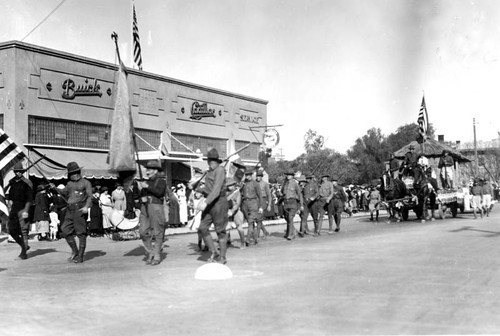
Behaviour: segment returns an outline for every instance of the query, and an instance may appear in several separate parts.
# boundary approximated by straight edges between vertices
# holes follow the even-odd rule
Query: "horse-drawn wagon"
[[[471,161],[452,148],[433,139],[420,140],[411,142],[394,153],[395,158],[403,163],[408,153],[412,147],[414,158],[425,157],[424,164],[418,164],[412,168],[411,174],[406,174],[401,180],[397,179],[391,181],[389,175],[384,175],[382,182],[383,196],[386,203],[400,212],[403,220],[408,220],[409,211],[413,210],[419,219],[425,220],[428,216],[428,209],[430,209],[432,218],[434,218],[434,210],[438,210],[439,215],[443,220],[449,211],[453,217],[456,217],[459,209],[464,210],[464,196],[462,190],[457,188],[460,177],[460,164]],[[451,186],[443,186],[444,180],[440,175],[439,161],[446,150],[453,160],[453,165],[449,171]]]

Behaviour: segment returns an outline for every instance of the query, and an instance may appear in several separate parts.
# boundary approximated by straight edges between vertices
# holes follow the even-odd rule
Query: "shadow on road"
[[[45,254],[57,252],[58,251],[54,248],[50,248],[48,249],[39,249],[28,253],[28,257],[31,258],[38,256],[45,255]]]
[[[3,236],[5,237],[0,237],[0,243],[1,243],[9,238],[7,237],[9,236]]]
[[[147,253],[146,252],[143,246],[137,246],[137,247],[124,254],[124,256],[143,256]]]
[[[8,270],[5,268],[0,268],[0,272]]]
[[[462,226],[464,227],[453,230],[448,231],[450,232],[454,232],[471,231],[487,233],[490,233],[485,237],[495,237],[500,236],[500,232],[490,231],[486,230],[478,229],[474,227],[468,226]]]
[[[91,260],[95,258],[101,257],[107,254],[103,251],[89,251],[85,253],[86,259],[87,260]]]

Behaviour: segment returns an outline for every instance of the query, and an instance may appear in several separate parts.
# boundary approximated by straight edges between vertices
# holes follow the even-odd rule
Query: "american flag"
[[[4,190],[2,186],[0,186],[0,213],[4,213],[7,216],[9,216],[9,211],[6,202],[5,194]]]
[[[25,154],[21,150],[3,130],[4,129],[0,129],[0,176],[4,176],[14,165],[25,158]]]
[[[419,132],[425,140],[427,138],[428,124],[428,115],[426,107],[425,98],[426,97],[423,97],[418,117],[417,122],[419,126]]]
[[[142,61],[141,50],[139,34],[137,23],[137,18],[135,8],[135,4],[133,7],[133,53],[134,61],[137,65],[140,71],[141,69],[142,71]]]

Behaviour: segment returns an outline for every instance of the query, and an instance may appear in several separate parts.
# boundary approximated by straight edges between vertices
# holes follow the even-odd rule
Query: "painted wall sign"
[[[240,114],[239,117],[240,117],[240,121],[243,122],[255,124],[259,124],[260,117],[258,116],[252,116],[244,114]]]
[[[190,119],[199,120],[203,118],[216,118],[216,109],[212,108],[209,108],[207,103],[205,103],[193,102],[192,106],[191,107],[191,112]]]
[[[79,84],[77,87],[74,80],[69,78],[63,82],[62,87],[63,89],[62,98],[72,100],[77,96],[96,96],[101,97],[102,95],[100,84],[99,85],[96,78],[90,84],[88,79],[85,79],[85,84]]]

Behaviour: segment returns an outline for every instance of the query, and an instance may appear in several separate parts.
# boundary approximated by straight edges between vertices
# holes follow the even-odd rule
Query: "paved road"
[[[72,264],[65,262],[70,250],[64,242],[33,242],[28,261],[12,261],[19,252],[14,244],[0,243],[0,335],[317,335],[346,334],[500,334],[500,215],[497,208],[491,217],[475,221],[466,213],[458,218],[422,223],[415,221],[403,223],[370,222],[366,217],[344,219],[343,231],[331,236],[325,234],[318,238],[309,237],[288,242],[282,239],[283,226],[272,226],[273,236],[263,243],[245,250],[230,249],[228,254],[229,266],[235,275],[231,280],[213,281],[194,280],[194,273],[208,255],[201,256],[195,251],[196,235],[178,235],[169,237],[166,258],[158,267],[145,266],[139,241],[114,242],[104,238],[91,238],[85,264]]]

